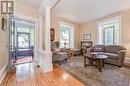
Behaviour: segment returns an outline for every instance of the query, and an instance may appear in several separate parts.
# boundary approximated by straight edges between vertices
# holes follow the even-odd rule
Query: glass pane
[[[30,33],[30,46],[34,46],[34,43],[35,39],[34,41],[35,36],[35,32],[33,31],[36,31],[32,28],[33,29],[29,29],[31,30]]]
[[[101,44],[110,45],[115,45],[119,44],[120,40],[120,31],[119,33],[120,29],[120,21],[118,20],[112,20],[114,21],[105,22],[100,25],[99,31],[100,35],[99,33],[99,38],[101,41],[100,42]]]
[[[60,32],[60,43],[61,47],[70,47],[70,29],[66,27],[61,27]]]
[[[18,48],[20,48],[24,49],[29,48],[29,34],[18,34]]]
[[[107,45],[113,45],[114,43],[114,27],[107,27],[109,28],[104,28],[104,44]]]
[[[29,33],[30,31],[30,29],[28,28],[19,28],[18,27],[17,32],[24,32]]]

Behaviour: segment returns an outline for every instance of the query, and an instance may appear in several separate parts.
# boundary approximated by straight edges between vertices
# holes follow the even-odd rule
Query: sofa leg
[[[118,66],[120,68],[123,66]]]

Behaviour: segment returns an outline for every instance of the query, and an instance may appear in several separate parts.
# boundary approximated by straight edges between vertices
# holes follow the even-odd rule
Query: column
[[[37,67],[38,65],[39,67],[39,58],[40,52],[42,49],[42,16],[38,16],[37,20],[36,18],[35,29],[35,39],[34,52],[34,59]]]
[[[41,51],[40,60],[40,65],[44,72],[45,73],[52,71],[53,71],[52,58],[51,46],[50,39],[50,8],[48,4],[45,9],[45,29],[44,27],[45,31],[44,29],[45,33],[43,34],[45,34],[44,38],[45,36],[44,41],[45,39],[44,43],[45,41],[44,45],[45,43],[45,50],[43,50]]]
[[[50,7],[48,6],[46,6],[45,11],[45,48],[46,52],[50,52],[51,51],[51,47],[50,44],[51,46],[50,41]]]

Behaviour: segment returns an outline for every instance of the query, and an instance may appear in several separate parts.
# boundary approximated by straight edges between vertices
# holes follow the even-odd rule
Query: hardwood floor
[[[8,73],[7,74],[4,80],[3,81],[1,86],[86,86],[79,81],[67,73],[63,71],[63,70],[56,66],[54,67],[54,71],[46,74],[42,72],[43,71],[39,68],[35,68],[34,63],[28,63],[24,64],[21,64],[16,66],[16,72]]]

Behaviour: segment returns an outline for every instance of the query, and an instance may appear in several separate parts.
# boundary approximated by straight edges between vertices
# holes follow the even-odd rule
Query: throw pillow
[[[98,52],[103,52],[103,49],[101,47],[97,47],[93,49],[95,50],[93,51]]]

